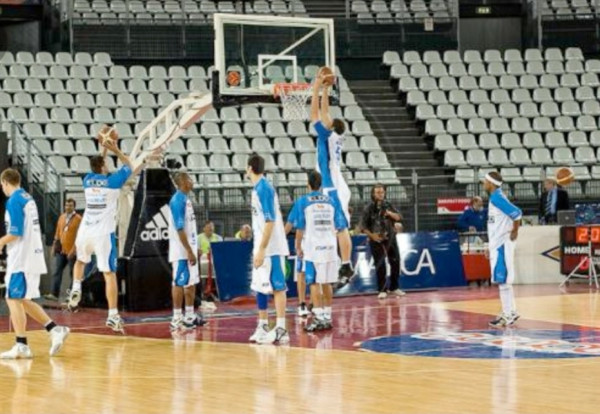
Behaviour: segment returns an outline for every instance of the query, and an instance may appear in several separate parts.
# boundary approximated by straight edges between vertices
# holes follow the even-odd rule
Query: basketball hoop
[[[275,83],[273,94],[276,98],[278,97],[283,107],[283,118],[288,121],[295,120],[307,120],[309,117],[309,113],[307,107],[307,102],[312,93],[312,84],[308,83]]]

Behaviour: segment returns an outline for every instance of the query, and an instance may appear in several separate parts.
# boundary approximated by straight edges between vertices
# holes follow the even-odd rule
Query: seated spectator
[[[561,187],[557,185],[556,181],[552,178],[547,178],[544,182],[544,191],[541,196],[539,206],[539,213],[538,215],[540,224],[557,224],[557,215],[558,211],[567,210],[569,209],[570,202],[568,192]]]
[[[471,199],[470,204],[458,218],[458,228],[460,232],[481,232],[486,231],[488,212],[484,207],[483,200],[480,196],[476,196]]]
[[[252,229],[250,225],[245,223],[235,235],[235,239],[243,241],[251,241],[253,236],[252,233]]]
[[[203,232],[198,236],[199,248],[202,255],[207,255],[210,251],[210,247],[211,243],[224,241],[222,237],[214,232],[214,224],[211,220],[207,220],[204,225]]]

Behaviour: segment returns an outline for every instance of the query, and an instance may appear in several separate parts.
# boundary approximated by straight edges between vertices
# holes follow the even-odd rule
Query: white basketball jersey
[[[11,274],[21,272],[28,274],[39,275],[47,273],[47,269],[44,255],[44,251],[37,207],[32,197],[22,189],[18,189],[11,195],[6,204],[5,221],[7,233],[13,235],[20,237],[7,245],[7,274]]]
[[[322,263],[333,262],[337,260],[337,247],[336,224],[335,220],[336,216],[336,210],[329,197],[319,192],[312,192],[300,199],[300,212],[298,222],[298,228],[304,231],[303,249],[304,251],[304,259],[316,263]]]
[[[277,195],[274,188],[270,182],[263,176],[255,185],[252,192],[251,204],[252,210],[253,246],[253,253],[257,253],[259,249],[263,236],[264,229],[267,222],[276,222],[267,247],[265,257],[278,255],[285,256],[289,255],[289,250]]]
[[[95,237],[104,235],[114,233],[116,229],[116,225],[117,203],[120,190],[132,173],[131,169],[125,165],[114,173],[107,175],[90,173],[84,179],[83,184],[86,203],[85,211],[78,232],[88,237]]]
[[[508,200],[499,187],[490,196],[488,212],[488,220],[487,227],[489,243],[489,251],[494,250],[503,245],[509,239],[513,226],[513,222],[521,219],[522,215],[522,211]]]
[[[187,252],[180,239],[178,232],[184,230],[189,244],[196,257],[198,253],[198,246],[197,227],[193,205],[189,197],[181,191],[177,191],[172,197],[169,204],[169,210],[171,214],[169,214],[169,262],[175,262],[181,260],[188,260]]]

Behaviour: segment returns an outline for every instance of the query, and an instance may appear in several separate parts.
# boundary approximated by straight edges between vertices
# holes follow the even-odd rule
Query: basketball
[[[97,139],[100,145],[103,145],[106,139],[109,139],[113,141],[117,141],[118,139],[118,134],[116,130],[112,127],[106,125],[101,128],[97,135]]]
[[[227,84],[230,86],[238,86],[240,85],[241,77],[239,72],[237,71],[229,71],[227,75]]]
[[[568,167],[560,167],[556,172],[556,181],[558,185],[563,186],[567,185],[574,181],[575,177],[575,175],[572,169]]]
[[[323,82],[324,85],[331,86],[334,84],[336,79],[334,73],[332,69],[328,67],[321,67],[318,73],[318,76],[322,78]]]

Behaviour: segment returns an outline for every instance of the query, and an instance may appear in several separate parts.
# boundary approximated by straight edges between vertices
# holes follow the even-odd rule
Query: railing
[[[64,193],[64,185],[61,175],[43,154],[33,141],[24,131],[20,124],[11,119],[7,119],[10,125],[9,134],[12,166],[16,168],[21,172],[26,190],[34,197],[40,211],[41,226],[46,236],[46,242],[52,242],[54,226],[62,208]]]

